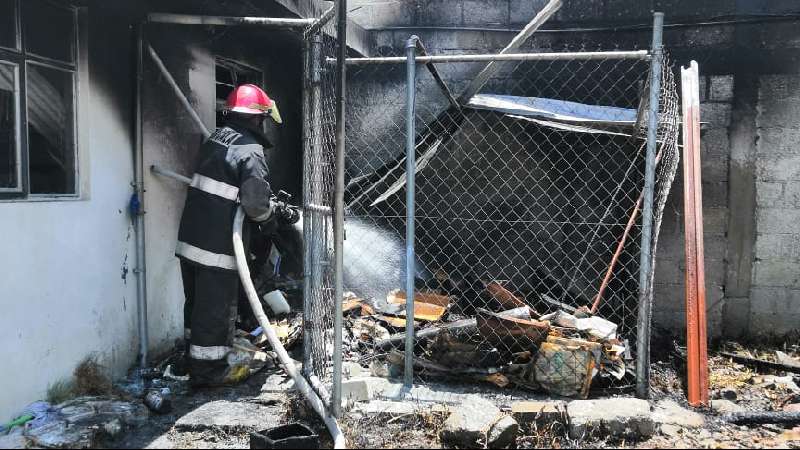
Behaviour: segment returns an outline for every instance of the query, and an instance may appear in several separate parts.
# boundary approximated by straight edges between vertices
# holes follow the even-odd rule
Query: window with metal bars
[[[216,57],[216,106],[217,126],[223,124],[225,120],[224,115],[226,101],[228,96],[236,86],[244,84],[254,84],[263,87],[264,73],[257,69],[237,61],[222,57]]]

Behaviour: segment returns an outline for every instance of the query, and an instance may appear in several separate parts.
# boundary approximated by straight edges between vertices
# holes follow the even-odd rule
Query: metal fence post
[[[310,143],[311,127],[311,97],[310,93],[312,76],[311,69],[310,46],[307,38],[303,43],[303,78],[302,101],[303,127],[302,133],[303,147],[303,202],[304,206],[303,219],[303,268],[304,272],[303,283],[303,346],[304,350],[303,365],[303,373],[307,378],[312,372],[312,360],[311,355],[312,349],[311,330],[312,286],[311,282],[312,270],[312,260],[311,219],[313,212],[308,209],[311,202],[311,147]]]
[[[649,398],[650,384],[650,341],[652,306],[652,288],[651,283],[652,259],[653,211],[655,184],[656,156],[658,142],[658,136],[663,50],[662,45],[664,14],[657,12],[654,16],[654,23],[652,49],[652,60],[650,77],[649,110],[644,192],[644,203],[642,213],[642,231],[639,284],[640,289],[637,333],[637,383],[636,391],[639,398]]]
[[[333,383],[331,403],[332,415],[337,418],[341,416],[341,411],[343,320],[343,262],[344,216],[345,164],[345,106],[346,84],[347,30],[347,0],[338,0],[337,25],[337,78],[335,98],[336,112],[336,151],[335,164],[336,168],[334,232],[335,277],[335,291],[334,302],[335,306],[334,329]]]
[[[407,42],[406,49],[406,62],[407,74],[406,87],[407,91],[406,106],[406,185],[407,189],[406,200],[406,327],[404,385],[409,388],[413,386],[414,327],[415,273],[415,195],[416,149],[415,104],[416,82],[416,53],[418,37],[413,35]]]

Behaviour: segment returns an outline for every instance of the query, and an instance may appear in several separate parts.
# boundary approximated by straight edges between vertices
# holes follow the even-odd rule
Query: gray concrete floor
[[[174,396],[172,412],[165,415],[153,415],[145,426],[128,431],[118,440],[106,443],[109,448],[249,448],[249,433],[274,427],[287,422],[290,415],[290,396],[286,394],[292,383],[281,371],[260,372],[243,385],[236,387],[179,392]],[[309,424],[315,427],[319,424]]]

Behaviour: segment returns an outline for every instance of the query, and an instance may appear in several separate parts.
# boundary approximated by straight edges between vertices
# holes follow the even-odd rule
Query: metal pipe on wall
[[[147,45],[149,54],[161,73],[167,81],[179,101],[195,123],[205,138],[209,137],[211,133],[202,121],[181,89],[173,77],[151,45]]]
[[[153,23],[160,23],[184,25],[238,26],[247,25],[272,27],[275,28],[303,28],[313,25],[317,19],[250,17],[212,16],[181,14],[163,13],[150,13],[148,16],[148,22]]]
[[[336,112],[336,155],[335,162],[336,172],[335,191],[334,246],[335,262],[334,266],[335,290],[334,345],[335,343],[332,400],[332,414],[337,418],[341,416],[342,383],[342,366],[343,288],[343,271],[344,209],[345,171],[345,110],[346,76],[347,38],[347,0],[338,0],[337,22],[337,58],[340,62],[337,66],[337,78],[335,98]]]
[[[139,346],[139,364],[141,368],[147,367],[148,361],[149,335],[147,305],[146,264],[144,205],[144,166],[143,143],[143,110],[142,103],[144,34],[142,24],[136,26],[136,61],[134,147],[134,198],[138,203],[137,208],[131,208],[135,214],[134,223],[136,254],[136,267],[134,271],[137,278],[137,295]]]
[[[640,288],[637,333],[637,386],[636,390],[638,398],[649,399],[650,389],[650,340],[652,309],[652,289],[651,284],[652,256],[653,208],[654,201],[656,156],[659,120],[661,83],[662,79],[663,33],[664,13],[657,12],[654,16],[652,51],[652,60],[650,78],[648,128],[643,206],[642,211],[642,231],[639,284]]]
[[[526,53],[490,54],[458,55],[443,55],[421,56],[416,58],[417,63],[433,63],[480,62],[509,61],[553,61],[562,60],[577,61],[600,60],[622,60],[626,59],[641,60],[650,60],[650,53],[643,51],[582,52],[560,52]],[[406,57],[365,57],[361,58],[347,58],[345,62],[349,65],[382,64],[400,64],[406,62]],[[329,58],[328,62],[332,64],[336,63],[336,58]]]
[[[166,168],[162,167],[158,165],[151,165],[150,169],[153,173],[170,178],[183,183],[187,184],[191,184],[192,179]]]
[[[410,389],[413,385],[414,322],[415,278],[415,195],[416,145],[415,108],[416,80],[416,53],[418,37],[413,35],[406,43],[406,68],[407,72],[406,89],[406,217],[406,319],[404,385]]]

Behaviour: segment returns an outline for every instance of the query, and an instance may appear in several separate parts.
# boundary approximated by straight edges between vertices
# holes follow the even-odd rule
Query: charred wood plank
[[[440,325],[437,325],[415,332],[415,343],[434,338],[442,331],[447,331],[455,336],[464,335],[478,335],[478,326],[476,318],[471,318]],[[388,339],[382,340],[375,343],[376,350],[386,350],[402,346],[405,341],[405,333],[400,333],[392,336]],[[526,307],[522,307],[498,314],[503,317],[510,317],[522,319],[530,319],[530,308]]]
[[[742,412],[730,413],[722,416],[722,420],[729,423],[737,425],[755,425],[772,424],[789,425],[791,426],[800,424],[800,412],[761,411],[749,412]]]
[[[796,366],[749,357],[727,352],[719,352],[719,355],[730,359],[738,363],[756,368],[763,369],[783,371],[800,374],[800,367]]]

